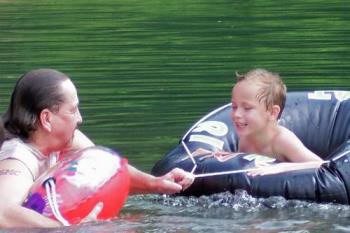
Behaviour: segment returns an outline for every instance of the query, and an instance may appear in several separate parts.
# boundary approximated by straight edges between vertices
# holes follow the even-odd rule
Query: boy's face
[[[258,101],[257,95],[259,90],[259,86],[251,81],[244,80],[237,83],[232,90],[232,110],[231,117],[238,136],[246,136],[264,131],[268,125],[271,118],[271,113],[267,109],[264,103]]]

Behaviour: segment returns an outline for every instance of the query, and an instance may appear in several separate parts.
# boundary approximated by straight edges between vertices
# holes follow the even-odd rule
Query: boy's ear
[[[273,105],[271,111],[271,116],[273,120],[277,120],[281,110],[280,108],[281,107],[277,105]]]

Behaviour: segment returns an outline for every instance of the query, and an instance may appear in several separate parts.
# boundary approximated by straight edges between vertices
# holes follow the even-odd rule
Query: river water
[[[182,135],[194,122],[210,110],[230,101],[230,90],[234,82],[234,72],[245,72],[254,67],[261,67],[280,73],[290,90],[350,90],[350,37],[349,16],[350,5],[343,1],[274,1],[190,0],[168,1],[151,0],[142,2],[133,0],[55,1],[0,0],[0,112],[5,111],[11,91],[18,77],[28,70],[45,67],[55,68],[68,74],[78,88],[84,122],[81,128],[95,143],[118,149],[134,166],[149,172],[155,162],[175,146]],[[206,197],[195,198],[148,195],[130,197],[123,210],[119,220],[51,230],[41,229],[0,230],[2,232],[235,232],[350,232],[349,215],[349,206],[288,201],[278,197],[256,199],[241,191],[235,194],[224,193]]]

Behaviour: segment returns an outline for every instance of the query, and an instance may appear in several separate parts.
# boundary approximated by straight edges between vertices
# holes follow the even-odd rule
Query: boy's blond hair
[[[268,110],[271,110],[273,105],[278,105],[280,108],[280,112],[278,118],[280,117],[284,108],[286,99],[286,95],[287,89],[281,78],[278,74],[270,72],[264,69],[257,68],[250,71],[243,75],[236,73],[237,79],[237,83],[241,81],[246,80],[254,83],[260,86],[257,96],[259,102],[263,102]]]

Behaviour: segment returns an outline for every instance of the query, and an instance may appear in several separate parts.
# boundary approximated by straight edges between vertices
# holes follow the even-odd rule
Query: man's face
[[[63,150],[71,146],[74,136],[74,132],[77,128],[80,123],[82,123],[82,117],[79,110],[79,101],[76,89],[74,85],[69,79],[61,83],[61,87],[64,98],[64,102],[60,104],[58,111],[53,113],[52,135],[55,143],[54,144],[57,150]]]

